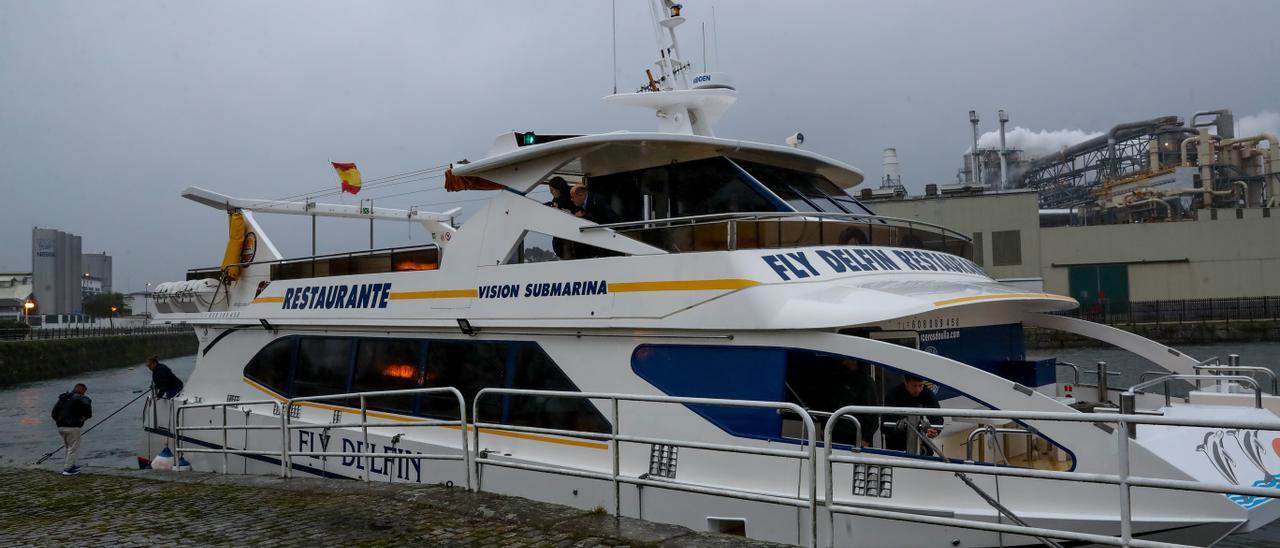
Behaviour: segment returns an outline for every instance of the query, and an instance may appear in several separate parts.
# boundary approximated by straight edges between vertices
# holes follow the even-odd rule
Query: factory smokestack
[[[899,162],[896,153],[896,148],[887,148],[883,150],[883,174],[880,188],[885,189],[895,189],[902,188]]]
[[[975,110],[969,110],[969,116],[972,127],[973,139],[973,146],[970,163],[970,181],[976,185],[982,185],[981,172],[979,164],[978,137],[979,139],[979,118]]]
[[[998,113],[1000,144],[999,156],[1000,160],[1000,185],[999,190],[1006,190],[1009,186],[1007,172],[1007,159],[1006,134],[1005,130],[1006,124],[1009,120],[1007,113],[1003,110],[999,110]]]

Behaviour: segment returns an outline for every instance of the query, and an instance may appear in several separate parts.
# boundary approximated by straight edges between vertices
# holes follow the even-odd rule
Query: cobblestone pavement
[[[70,478],[36,468],[0,468],[0,546],[149,546],[168,544],[187,546],[314,546],[319,545],[374,546],[401,545],[507,547],[661,546],[666,547],[776,546],[735,537],[694,532],[686,528],[604,515],[561,506],[443,486],[368,484],[361,482],[245,476],[86,468],[84,473]]]

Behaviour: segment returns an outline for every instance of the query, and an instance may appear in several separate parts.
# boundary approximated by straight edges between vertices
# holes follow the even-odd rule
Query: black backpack
[[[51,418],[57,423],[61,423],[69,412],[71,411],[71,391],[60,395],[51,412]]]

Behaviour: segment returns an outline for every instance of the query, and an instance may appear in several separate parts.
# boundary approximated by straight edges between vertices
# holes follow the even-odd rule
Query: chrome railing
[[[289,478],[294,456],[324,457],[335,456],[366,459],[381,458],[413,458],[462,461],[467,467],[467,487],[480,492],[482,467],[494,466],[607,481],[613,486],[613,514],[621,516],[621,485],[634,485],[791,506],[809,513],[809,544],[817,546],[820,508],[827,509],[828,542],[834,542],[834,521],[837,514],[979,530],[996,533],[1127,547],[1177,547],[1181,545],[1134,539],[1130,491],[1134,487],[1275,498],[1280,491],[1266,488],[1130,475],[1130,433],[1139,425],[1152,425],[1280,431],[1280,421],[1228,421],[1204,418],[1179,418],[1118,413],[1051,412],[848,406],[829,413],[822,439],[833,439],[835,425],[842,420],[853,422],[857,439],[862,429],[854,414],[995,419],[1024,423],[1038,421],[1096,424],[1112,433],[1116,440],[1116,473],[1079,472],[974,463],[970,455],[978,432],[992,433],[979,425],[969,437],[969,457],[963,462],[937,458],[910,457],[865,453],[855,444],[837,454],[834,444],[822,443],[823,475],[819,475],[818,433],[811,413],[795,404],[783,402],[519,389],[487,388],[475,394],[469,421],[464,397],[455,388],[430,388],[339,394],[289,399],[186,404],[172,407],[175,462],[185,453],[223,454],[224,474],[228,455],[260,455],[280,457],[281,475]],[[1105,484],[1119,487],[1119,535],[1096,534],[1018,524],[929,515],[836,498],[834,468],[838,464],[881,466],[991,476]],[[622,434],[620,402],[769,409],[799,417],[805,430],[797,450]],[[808,479],[796,478],[796,495],[651,479],[646,475],[623,474],[621,448],[626,444],[659,444],[690,449],[784,458],[805,461]],[[368,448],[369,428],[404,427],[459,427],[462,454],[396,454],[350,451],[292,451],[289,431],[311,428],[359,428]],[[480,401],[501,396],[533,396],[608,401],[609,432],[528,426],[479,421]],[[481,451],[481,435],[501,431],[596,440],[608,443],[608,467],[586,465],[576,467],[495,459]],[[425,393],[451,393],[459,405],[458,420],[413,420],[391,423],[369,423],[366,398]],[[302,402],[360,398],[360,422],[325,424],[291,424],[291,409]],[[281,445],[279,451],[236,449],[227,446],[228,430],[279,430]],[[281,405],[279,424],[227,424],[227,408],[269,405]],[[181,432],[221,431],[223,440],[222,449],[183,447]],[[182,417],[192,409],[221,409],[223,419],[220,425],[182,426]],[[1202,375],[1218,380],[1252,383],[1259,398],[1256,381],[1249,377]],[[1196,375],[1167,375],[1145,382],[1154,385]],[[1035,434],[1034,426],[1007,431],[1011,434]],[[824,483],[825,497],[818,497],[818,482]],[[1142,382],[1129,390],[1128,395],[1144,387]]]
[[[855,447],[850,448],[848,456],[835,454],[832,445],[824,446],[828,540],[835,538],[834,515],[841,514],[1000,533],[1114,546],[1148,548],[1188,548],[1184,545],[1134,539],[1131,493],[1133,487],[1275,498],[1280,492],[1272,488],[1210,483],[1198,481],[1135,476],[1130,473],[1130,451],[1129,426],[1152,425],[1280,431],[1280,421],[1228,421],[1206,419],[1090,413],[908,408],[865,406],[847,406],[836,411],[826,430],[829,436],[836,418],[854,414],[874,414],[916,416],[940,415],[945,417],[1083,423],[1117,426],[1110,429],[1116,440],[1116,474],[1050,470],[962,463],[940,459],[903,458],[868,454]],[[973,519],[924,515],[913,510],[892,510],[856,505],[834,498],[834,464],[856,464],[1003,477],[1008,477],[1114,485],[1119,487],[1120,535],[1107,535],[984,521]]]
[[[1255,408],[1262,409],[1262,392],[1256,379],[1247,376],[1237,375],[1168,374],[1158,377],[1144,380],[1128,388],[1123,394],[1133,395],[1153,386],[1160,385],[1164,386],[1165,407],[1171,406],[1172,402],[1168,381],[1179,380],[1196,381],[1198,388],[1200,380],[1210,380],[1215,382],[1230,381],[1248,384],[1252,387],[1255,398]]]
[[[363,448],[370,447],[368,428],[393,428],[453,426],[459,429],[461,437],[461,454],[388,453],[336,451],[293,451],[287,442],[292,438],[286,435],[285,458],[290,464],[284,468],[287,478],[295,456],[364,458],[366,470],[371,470],[372,459],[434,460],[453,460],[463,462],[466,470],[466,485],[470,490],[472,464],[470,451],[467,444],[467,419],[465,402],[461,393],[454,387],[388,390],[293,398],[288,401],[290,406],[303,402],[316,402],[359,398],[360,422],[324,424],[290,424],[289,413],[281,412],[285,430],[299,430],[329,428],[360,428]],[[367,398],[403,395],[432,394],[447,394],[453,395],[457,402],[460,415],[458,420],[442,420],[432,419],[395,421],[388,423],[369,423]],[[364,481],[369,481],[369,474],[363,474]]]
[[[1198,373],[1202,371],[1213,374],[1224,373],[1242,373],[1261,374],[1270,379],[1271,391],[1271,395],[1280,395],[1278,388],[1277,377],[1274,371],[1266,367],[1256,366],[1247,366],[1197,365],[1192,368]]]
[[[253,400],[251,401],[233,401],[209,403],[195,403],[172,406],[171,431],[175,465],[180,462],[183,453],[199,453],[222,454],[223,474],[227,473],[229,456],[233,454],[241,456],[271,456],[281,459],[281,477],[288,477],[284,466],[288,440],[284,421],[279,425],[248,425],[248,414],[244,425],[229,425],[227,418],[227,408],[232,407],[277,406],[280,402],[276,400]],[[278,430],[281,434],[281,448],[275,451],[265,450],[234,449],[229,446],[228,434],[230,430],[245,431],[247,440],[247,432],[251,430]],[[220,448],[184,448],[182,444],[184,431],[222,431],[222,444]],[[184,412],[202,408],[221,408],[221,425],[182,426],[182,419]],[[281,412],[282,417],[288,414],[287,409]]]
[[[810,532],[811,544],[816,546],[818,509],[817,486],[816,433],[813,420],[807,412],[796,404],[781,402],[603,393],[486,388],[478,392],[473,403],[474,430],[473,448],[477,478],[483,465],[488,465],[611,481],[614,499],[614,516],[621,516],[621,484],[644,486],[791,506],[808,510],[812,527]],[[807,461],[810,481],[807,482],[808,494],[802,497],[787,497],[774,494],[650,479],[621,474],[621,443],[646,444],[660,444],[684,448],[787,458]],[[620,434],[619,405],[621,401],[746,408],[771,409],[798,415],[803,422],[805,438],[802,450],[776,449]],[[555,397],[592,400],[609,400],[611,428],[609,433],[603,433],[480,422],[478,413],[481,400],[487,395],[513,395]],[[480,434],[485,430],[577,437],[608,442],[612,469],[607,473],[588,468],[554,467],[490,459],[480,451]],[[476,490],[483,487],[477,482]]]
[[[182,453],[222,454],[223,473],[227,473],[229,455],[269,456],[279,458],[281,477],[290,478],[294,456],[364,458],[366,471],[373,459],[440,460],[454,460],[464,462],[467,489],[472,486],[472,463],[470,447],[467,441],[467,419],[465,402],[460,392],[454,387],[438,387],[395,390],[373,391],[301,397],[281,400],[230,401],[226,402],[185,404],[173,407],[172,430],[174,461],[179,462]],[[329,428],[359,428],[363,441],[362,447],[368,448],[368,428],[433,427],[458,427],[461,438],[461,454],[377,453],[370,451],[292,451],[291,431],[297,430]],[[451,393],[457,401],[459,420],[440,420],[432,419],[374,423],[369,422],[367,399],[373,397]],[[335,423],[291,424],[291,416],[296,405],[306,402],[353,399],[359,398],[360,422]],[[228,431],[262,430],[278,430],[280,434],[280,449],[275,451],[238,449],[229,447]],[[279,409],[279,425],[249,424],[235,425],[227,423],[227,407],[267,406]],[[222,443],[221,448],[191,448],[181,446],[183,431],[221,431]],[[221,408],[221,423],[216,425],[182,426],[183,412],[202,408]],[[369,482],[369,474],[363,474],[362,479]]]

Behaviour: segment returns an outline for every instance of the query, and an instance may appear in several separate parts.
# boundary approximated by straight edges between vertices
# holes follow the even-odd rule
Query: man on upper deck
[[[572,203],[581,210],[574,215],[599,224],[606,224],[620,222],[619,216],[599,200],[593,200],[586,185],[579,184],[573,186],[571,190]]]

